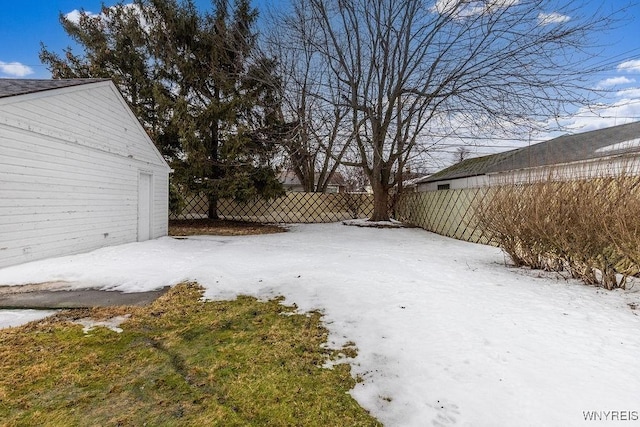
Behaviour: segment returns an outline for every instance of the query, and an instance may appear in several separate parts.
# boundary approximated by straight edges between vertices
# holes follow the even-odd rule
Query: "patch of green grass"
[[[321,347],[327,338],[327,330],[322,326],[319,313],[296,314],[277,300],[262,302],[248,296],[225,302],[201,302],[202,288],[193,284],[180,284],[149,306],[67,311],[51,319],[0,332],[0,415],[3,425],[137,425],[170,426],[192,425],[257,426],[369,426],[380,425],[347,392],[356,384],[345,363],[330,369],[321,368],[332,352]],[[122,334],[100,326],[86,334],[71,320],[83,317],[103,318],[127,313],[132,316],[121,325]]]

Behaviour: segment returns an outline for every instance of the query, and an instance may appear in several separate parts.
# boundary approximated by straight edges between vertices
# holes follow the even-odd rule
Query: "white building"
[[[547,179],[566,180],[628,174],[637,176],[640,172],[640,122],[626,124],[583,133],[563,136],[526,147],[492,155],[468,159],[420,180],[416,183],[418,191],[432,191],[452,189],[473,188],[506,184],[519,184],[542,181]]]
[[[290,170],[285,170],[279,174],[279,179],[285,191],[300,192],[305,192],[305,189],[302,183],[294,171]],[[323,193],[341,193],[346,192],[347,188],[346,182],[342,174],[336,171],[330,177],[326,189]],[[314,186],[317,186],[319,178],[320,172],[316,172]]]
[[[0,268],[33,260],[88,251],[105,246],[145,240],[166,235],[168,224],[168,178],[170,169],[113,83],[109,80],[89,79],[65,80],[36,80],[0,79]]]

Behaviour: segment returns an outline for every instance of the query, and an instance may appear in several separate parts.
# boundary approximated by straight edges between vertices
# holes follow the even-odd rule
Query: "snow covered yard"
[[[0,270],[0,286],[66,280],[81,286],[95,286],[132,292],[155,289],[192,279],[207,288],[206,297],[225,300],[239,294],[267,297],[283,295],[302,310],[322,309],[330,335],[330,345],[340,346],[352,340],[358,348],[358,355],[352,362],[353,375],[364,379],[351,394],[387,426],[463,425],[476,426],[563,426],[595,424],[585,418],[615,420],[611,423],[600,421],[594,425],[640,425],[640,309],[639,290],[609,292],[560,279],[538,278],[536,273],[506,267],[499,249],[449,239],[417,229],[369,229],[338,224],[294,225],[288,233],[251,236],[170,238],[106,248],[86,254],[36,262]]]

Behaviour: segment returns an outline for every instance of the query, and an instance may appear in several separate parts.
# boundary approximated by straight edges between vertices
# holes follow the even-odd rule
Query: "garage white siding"
[[[107,81],[4,98],[0,98],[0,267],[50,257],[83,252],[105,246],[138,241],[138,182],[141,172],[150,175],[153,189],[149,237],[156,238],[167,234],[168,202],[168,167],[112,83]]]

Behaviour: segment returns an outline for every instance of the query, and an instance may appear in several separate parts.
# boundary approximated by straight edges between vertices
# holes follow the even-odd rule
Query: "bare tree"
[[[468,147],[464,146],[458,146],[453,154],[454,162],[455,163],[459,163],[463,161],[468,158],[471,153],[471,152]]]
[[[347,167],[342,168],[342,173],[346,182],[347,188],[347,192],[352,193],[366,193],[366,189],[368,185],[368,178],[365,174],[363,168]]]
[[[272,27],[265,44],[270,56],[278,58],[279,70],[282,80],[280,87],[282,104],[282,122],[286,124],[282,142],[287,165],[296,175],[307,192],[324,192],[348,149],[351,134],[344,132],[345,128],[344,124],[350,110],[340,103],[336,82],[330,79],[330,71],[317,49],[319,31],[318,22],[309,19],[309,6],[304,2],[292,4],[292,11],[288,14],[282,14],[272,17]]]
[[[326,84],[339,97],[330,99],[336,109],[348,108],[348,130],[359,158],[350,165],[364,168],[374,191],[375,210],[371,220],[387,220],[389,192],[397,184],[401,190],[401,177],[406,161],[417,146],[433,143],[435,136],[456,127],[505,129],[511,127],[535,127],[550,118],[557,117],[573,105],[585,105],[591,95],[586,90],[587,80],[597,69],[589,64],[589,36],[608,27],[613,21],[610,16],[581,16],[579,3],[569,0],[561,3],[545,0],[405,0],[295,0],[297,5],[307,5],[305,19],[319,31],[312,39],[314,49],[327,67]]]

